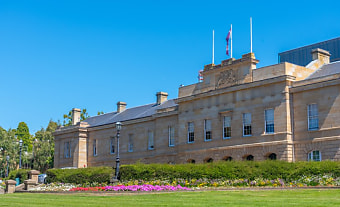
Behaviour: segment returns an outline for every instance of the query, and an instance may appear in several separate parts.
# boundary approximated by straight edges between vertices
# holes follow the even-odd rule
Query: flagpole
[[[252,54],[252,17],[250,17],[250,51]]]
[[[231,25],[231,34],[230,35],[231,43],[230,47],[231,45],[231,54],[230,52],[231,56],[230,54],[231,58],[233,57],[232,54],[232,38],[233,40],[232,35],[232,23]]]
[[[214,64],[214,31],[213,29],[213,34],[212,47],[212,64]]]

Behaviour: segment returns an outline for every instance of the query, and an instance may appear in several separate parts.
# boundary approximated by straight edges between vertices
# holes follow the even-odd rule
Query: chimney
[[[164,92],[158,92],[157,94],[156,92],[157,100],[157,105],[159,105],[166,101],[167,101],[167,99],[168,93]]]
[[[126,107],[127,104],[124,102],[119,101],[118,103],[117,101],[117,112],[119,113],[125,111]]]
[[[73,108],[72,111],[72,125],[75,125],[80,122],[81,109],[75,108]]]
[[[328,51],[318,48],[314,49],[313,49],[311,53],[312,53],[312,60],[316,60],[316,59],[320,60],[323,64],[329,64],[330,62],[330,58],[331,54]]]

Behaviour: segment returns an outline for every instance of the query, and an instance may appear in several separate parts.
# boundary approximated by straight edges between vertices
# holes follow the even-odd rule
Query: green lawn
[[[121,194],[100,194],[96,193],[62,194],[49,194],[27,193],[19,193],[0,195],[0,206],[85,206],[173,206],[248,206],[309,206],[340,206],[340,189],[319,190],[315,189],[298,189],[300,190],[293,189],[289,190],[249,190],[227,191],[207,191],[185,192],[155,193],[157,194],[133,194],[129,193]]]

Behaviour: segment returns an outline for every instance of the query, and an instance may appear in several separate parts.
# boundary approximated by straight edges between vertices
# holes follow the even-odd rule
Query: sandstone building
[[[155,103],[132,108],[126,108],[126,102],[117,102],[117,111],[89,118],[79,123],[80,109],[73,109],[73,126],[59,128],[55,133],[55,167],[114,166],[116,154],[115,125],[118,121],[122,122],[122,127],[120,139],[120,156],[122,164],[134,163],[138,161],[145,163],[198,163],[222,160],[255,160],[276,159],[289,161],[312,160],[340,160],[340,61],[330,63],[330,53],[321,49],[313,49],[312,54],[313,60],[305,67],[285,62],[275,65],[256,69],[257,60],[253,53],[243,55],[241,59],[227,59],[217,65],[211,64],[204,66],[203,75],[203,81],[179,88],[178,98],[169,100],[166,92],[159,92]]]

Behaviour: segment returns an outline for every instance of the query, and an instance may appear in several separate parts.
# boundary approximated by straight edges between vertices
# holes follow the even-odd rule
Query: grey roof
[[[101,115],[87,118],[85,121],[86,122],[92,127],[97,126],[115,123],[115,122],[120,121],[124,121],[142,118],[151,116],[155,114],[156,114],[157,110],[162,109],[173,107],[177,105],[173,99],[166,101],[159,105],[155,104],[156,103],[130,108],[129,108],[120,113],[114,112],[108,113]]]
[[[310,79],[322,77],[336,74],[340,73],[340,61],[337,61],[335,62],[323,65],[308,77],[305,79]]]

